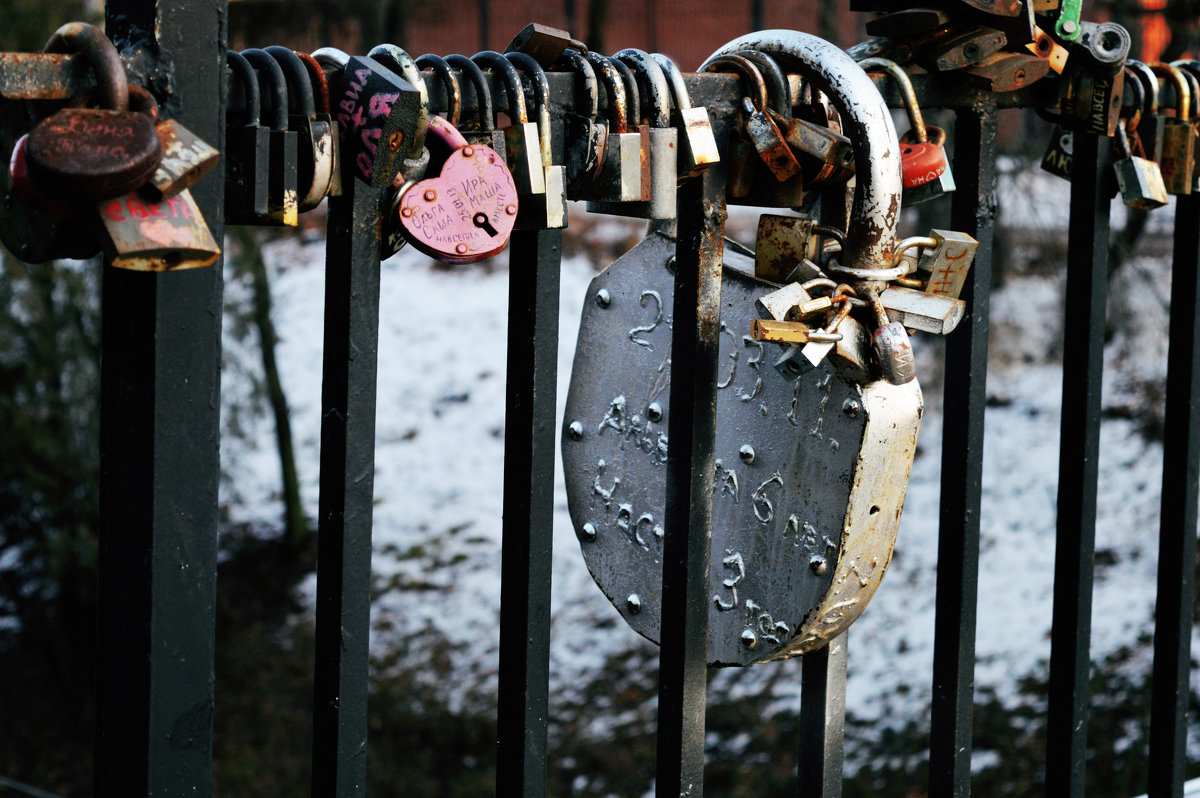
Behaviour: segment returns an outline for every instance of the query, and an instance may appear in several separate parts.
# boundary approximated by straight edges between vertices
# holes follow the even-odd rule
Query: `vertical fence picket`
[[[1190,701],[1190,651],[1194,604],[1198,484],[1200,477],[1200,323],[1200,279],[1200,195],[1177,196],[1172,274],[1162,490],[1149,759],[1149,798],[1181,798],[1186,777],[1188,708]]]
[[[997,115],[994,106],[959,112],[956,123],[954,170],[957,187],[950,226],[975,237],[980,244],[963,293],[969,310],[946,343],[940,512],[931,724],[930,797],[937,798],[969,796],[973,701],[982,467],[993,233],[995,212]]]
[[[175,273],[145,273],[104,267],[102,333],[98,697],[94,792],[100,796],[161,795],[211,796],[213,683],[219,468],[222,260],[212,266]],[[175,77],[164,110],[216,146],[223,146],[225,0],[207,0],[165,9],[155,3],[109,0],[106,10],[107,32],[118,46],[153,54],[153,67]],[[212,175],[191,190],[217,241],[223,236],[223,183]]]
[[[680,186],[678,199],[679,221],[675,268],[670,406],[662,592],[656,794],[660,798],[701,795],[703,790],[709,564],[715,455],[716,393],[725,212],[725,171],[720,164]]]
[[[798,798],[841,798],[844,751],[845,697],[848,632],[843,632],[823,648],[804,655],[802,663],[802,675],[800,747],[798,761]]]
[[[521,230],[513,233],[509,246],[509,317],[501,600],[499,674],[497,796],[545,796],[548,705],[548,665],[554,485],[554,467],[560,280],[562,237],[561,230]]]
[[[1062,411],[1050,672],[1046,787],[1047,795],[1057,798],[1082,798],[1085,789],[1092,599],[1101,397],[1109,235],[1109,215],[1111,172],[1108,159],[1109,139],[1077,132],[1074,139],[1064,332]]]
[[[365,796],[373,495],[380,273],[379,246],[381,192],[347,176],[342,196],[329,199],[324,335],[314,690],[312,795],[316,798]]]

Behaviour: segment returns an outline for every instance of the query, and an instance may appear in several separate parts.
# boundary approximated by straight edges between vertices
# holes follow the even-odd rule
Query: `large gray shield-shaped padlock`
[[[754,301],[775,287],[752,277],[753,260],[727,250],[722,288],[722,329],[717,403],[716,454],[708,609],[708,662],[713,665],[742,665],[797,655],[820,647],[857,618],[877,587],[889,562],[914,453],[922,408],[921,392],[915,381],[898,387],[879,380],[862,385],[847,381],[827,361],[797,380],[786,379],[770,368],[765,347],[745,334],[756,315]],[[594,279],[588,290],[567,400],[562,446],[569,510],[588,568],[602,591],[636,631],[654,642],[659,639],[671,353],[673,276],[668,267],[677,246],[673,239],[655,232]]]

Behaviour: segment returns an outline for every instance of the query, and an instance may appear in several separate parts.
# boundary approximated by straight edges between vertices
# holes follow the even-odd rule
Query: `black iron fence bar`
[[[980,244],[962,296],[969,306],[965,317],[946,342],[938,558],[931,717],[930,794],[931,798],[968,797],[970,786],[981,494],[991,275],[995,216],[997,113],[993,105],[958,112],[955,127],[954,171],[957,188],[952,208],[951,228],[974,236]]]
[[[98,696],[94,791],[97,796],[168,795],[211,796],[213,673],[218,503],[222,264],[162,276],[104,267],[102,336]],[[119,48],[135,54],[163,97],[163,110],[214,145],[223,148],[225,0],[203,0],[162,13],[154,3],[112,0],[106,8],[107,32]],[[218,241],[223,233],[223,182],[216,174],[196,184],[192,193]]]
[[[1154,650],[1148,789],[1150,798],[1180,798],[1183,794],[1187,760],[1186,746],[1190,685],[1190,649],[1195,593],[1195,571],[1198,483],[1200,479],[1200,284],[1200,195],[1177,196],[1171,290],[1163,471]]]
[[[497,795],[536,798],[546,795],[546,768],[554,486],[556,395],[562,230],[517,230],[509,242],[509,308],[504,462],[503,529],[499,669]]]
[[[703,795],[707,660],[706,656],[713,484],[715,463],[716,396],[725,215],[725,171],[723,163],[709,168],[700,178],[684,182],[678,193],[678,234],[675,260],[670,407],[662,586],[656,794],[660,798]]]
[[[844,751],[845,698],[848,632],[844,632],[823,648],[804,655],[802,661],[802,680],[797,798],[841,798]]]
[[[379,308],[381,192],[349,177],[343,184],[343,196],[329,199],[326,271],[318,539],[312,779],[313,798],[346,798],[365,795],[373,498]]]
[[[1073,157],[1064,331],[1062,409],[1048,717],[1046,790],[1048,796],[1080,798],[1085,794],[1086,730],[1089,712],[1089,673],[1101,395],[1109,233],[1109,207],[1113,177],[1108,161],[1109,139],[1076,133]]]

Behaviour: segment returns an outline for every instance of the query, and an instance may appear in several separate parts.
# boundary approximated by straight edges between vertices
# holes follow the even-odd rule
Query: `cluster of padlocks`
[[[964,90],[1008,93],[1058,73],[1057,131],[1045,165],[1067,176],[1073,132],[1117,137],[1115,173],[1127,204],[1153,208],[1192,188],[1200,65],[1127,62],[1129,36],[1120,26],[1080,21],[1081,0],[943,0],[915,10],[896,0],[852,0],[852,10],[878,12],[866,28],[877,37],[844,51],[812,35],[778,29],[730,41],[688,75],[666,56],[627,48],[605,57],[556,29],[531,24],[503,52],[413,57],[395,45],[379,45],[360,57],[327,47],[309,54],[278,46],[229,53],[224,161],[226,222],[289,225],[355,181],[380,193],[380,258],[407,244],[449,264],[477,261],[501,252],[514,230],[553,230],[567,225],[567,200],[586,200],[589,211],[656,220],[645,240],[595,278],[588,292],[564,425],[563,449],[570,509],[585,557],[598,584],[634,629],[658,639],[669,384],[677,189],[720,163],[727,202],[796,211],[761,216],[754,248],[726,245],[720,326],[717,451],[713,512],[709,660],[721,664],[743,664],[804,653],[852,623],[878,586],[891,555],[922,410],[909,331],[948,334],[965,315],[960,297],[978,242],[950,229],[898,240],[899,209],[955,190],[942,129],[925,124],[907,68],[914,64]],[[153,96],[127,82],[120,58],[101,32],[74,23],[54,34],[44,54],[76,53],[92,74],[92,96],[63,104],[0,102],[0,142],[11,155],[0,219],[0,239],[17,256],[32,262],[106,252],[113,266],[160,271],[208,265],[220,254],[187,189],[216,163],[218,152],[172,121],[157,118]],[[894,88],[911,129],[898,137],[884,95]],[[552,97],[552,73],[572,74],[574,98]],[[712,107],[691,104],[695,87],[704,86]],[[25,96],[2,75],[0,95]]]

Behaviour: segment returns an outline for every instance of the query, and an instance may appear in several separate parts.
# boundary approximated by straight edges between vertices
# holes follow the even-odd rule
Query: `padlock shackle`
[[[1187,80],[1179,68],[1163,62],[1153,62],[1148,65],[1154,74],[1171,80],[1174,84],[1176,95],[1176,118],[1182,121],[1189,121],[1191,109],[1191,91]]]
[[[1197,68],[1200,68],[1200,62],[1183,59],[1170,62],[1170,66],[1177,68],[1187,81],[1191,91],[1191,103],[1190,110],[1192,121],[1200,117],[1200,77],[1197,73]]]
[[[679,110],[690,110],[692,106],[689,93],[681,71],[677,64],[669,57],[661,53],[655,53],[651,56],[658,63],[667,79],[670,87],[674,107]]]
[[[129,107],[128,102],[127,77],[116,48],[100,28],[80,22],[71,22],[60,27],[52,35],[42,50],[49,53],[78,53],[91,66],[96,82],[101,106],[110,110],[127,111]]]
[[[501,77],[508,100],[508,111],[514,125],[525,124],[529,121],[524,89],[518,72],[512,63],[501,54],[495,51],[485,50],[470,57],[477,65],[488,68]]]
[[[790,90],[787,78],[782,69],[774,59],[762,52],[750,49],[741,51],[737,54],[749,60],[757,66],[765,81],[767,88],[769,107],[788,121],[792,120],[792,108],[790,98]]]
[[[393,44],[382,43],[369,50],[368,57],[376,60],[384,66],[397,71],[401,77],[417,89],[420,99],[420,107],[418,111],[416,134],[411,140],[408,155],[414,159],[420,158],[429,119],[429,100],[428,91],[420,70],[411,56],[403,49]]]
[[[530,77],[534,90],[535,103],[538,115],[539,145],[543,168],[549,168],[552,164],[551,148],[552,134],[550,107],[550,86],[544,70],[537,60],[526,53],[515,51],[503,54],[517,69]]]
[[[1144,90],[1144,96],[1143,111],[1150,115],[1157,115],[1159,108],[1159,89],[1157,77],[1154,73],[1144,62],[1134,59],[1128,59],[1125,63],[1126,71],[1132,70]]]
[[[699,71],[712,73],[722,71],[719,67],[731,67],[736,74],[750,83],[751,93],[747,95],[756,109],[760,111],[765,110],[769,103],[769,96],[765,78],[753,62],[734,51],[728,53],[714,54],[701,65]]]
[[[310,84],[313,93],[316,112],[321,115],[330,116],[330,95],[328,78],[322,65],[310,54],[295,50],[295,53],[307,70]]]
[[[901,204],[901,178],[900,147],[887,105],[869,77],[844,51],[818,37],[795,31],[777,29],[757,32],[739,37],[720,48],[715,55],[722,55],[749,48],[763,51],[777,59],[785,70],[795,70],[826,95],[840,114],[845,135],[851,140],[856,159],[856,181],[847,232],[847,246],[843,253],[843,265],[881,270],[890,267],[896,244],[896,230]]]
[[[439,116],[432,116],[429,123],[428,133],[446,146],[452,153],[457,150],[471,146],[460,131],[449,121]]]
[[[627,106],[624,81],[614,65],[608,58],[590,50],[586,55],[589,62],[598,69],[597,74],[605,89],[606,95],[606,108],[609,125],[612,129],[610,134],[622,134],[628,132]]]
[[[261,69],[266,75],[270,92],[272,96],[273,106],[271,110],[272,116],[269,126],[274,131],[288,131],[288,114],[289,104],[287,80],[278,62],[261,48],[250,48],[240,52],[255,70]],[[260,103],[260,119],[262,115],[262,108]]]
[[[487,79],[482,70],[474,61],[462,54],[452,54],[445,56],[445,61],[450,65],[460,70],[463,76],[470,81],[475,95],[477,114],[480,131],[489,133],[495,130],[495,122],[494,107],[489,85]]]
[[[1140,122],[1146,98],[1146,91],[1136,71],[1126,67],[1125,69],[1127,76],[1132,76],[1133,80],[1126,80],[1125,86],[1129,88],[1134,96],[1133,101],[1134,113],[1123,120],[1125,124],[1118,123],[1118,129],[1130,125],[1136,128]]]
[[[236,51],[227,51],[226,60],[232,79],[240,82],[245,93],[246,113],[245,127],[261,127],[261,99],[258,81],[253,68],[247,59]]]
[[[641,122],[641,102],[638,82],[632,71],[624,62],[614,57],[610,57],[610,61],[623,82],[625,93],[625,107],[627,122],[630,127],[634,127]]]
[[[591,124],[595,124],[599,116],[599,93],[598,82],[595,70],[584,54],[575,49],[567,48],[556,62],[556,66],[561,65],[581,76],[583,83],[583,93],[586,106],[585,116],[590,119]]]
[[[273,45],[262,49],[278,62],[284,73],[288,88],[289,112],[304,116],[310,120],[315,120],[316,108],[312,85],[307,69],[292,49],[277,45]]]
[[[670,127],[670,88],[661,66],[645,51],[635,48],[626,48],[614,54],[614,57],[623,62],[632,69],[640,80],[640,88],[644,90],[647,101],[646,105],[649,112],[646,116],[650,127],[658,129]]]
[[[335,71],[340,72],[344,70],[349,61],[350,57],[347,53],[337,48],[331,47],[322,47],[312,52],[310,55],[314,60],[324,68],[327,67]]]
[[[458,126],[461,116],[461,88],[457,78],[447,61],[440,56],[432,53],[428,53],[417,57],[414,61],[418,67],[423,69],[429,67],[440,82],[447,97],[447,112],[446,117],[452,125]]]
[[[918,143],[928,143],[928,135],[922,113],[917,102],[914,88],[908,75],[898,64],[893,61],[877,57],[872,57],[856,62],[865,72],[882,71],[891,77],[896,84],[915,136]]]

